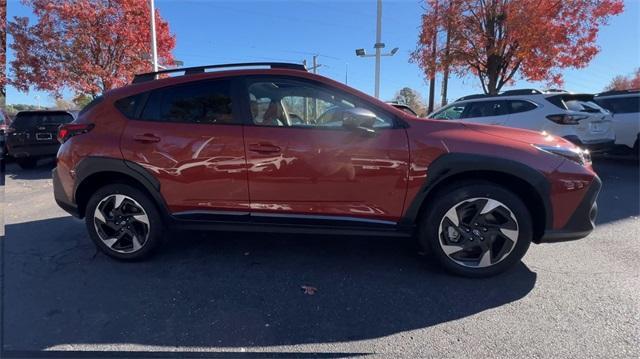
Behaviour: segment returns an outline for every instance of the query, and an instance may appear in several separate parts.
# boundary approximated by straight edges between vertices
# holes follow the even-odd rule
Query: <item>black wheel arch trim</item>
[[[168,214],[166,203],[160,193],[160,183],[150,172],[140,165],[134,162],[122,159],[103,157],[86,157],[79,162],[75,169],[76,173],[76,178],[73,191],[74,197],[72,200],[77,204],[78,191],[87,178],[93,175],[103,172],[115,172],[130,177],[143,187],[154,198],[152,198],[164,215]],[[84,208],[78,208],[78,213],[81,218],[84,216]]]
[[[427,177],[414,199],[410,202],[400,223],[408,225],[417,223],[419,213],[425,200],[439,184],[454,176],[469,172],[497,172],[515,177],[527,183],[534,188],[541,199],[545,210],[545,229],[551,228],[553,221],[553,211],[550,201],[550,184],[543,173],[523,163],[498,157],[465,153],[448,153],[439,157],[430,164],[427,169]]]

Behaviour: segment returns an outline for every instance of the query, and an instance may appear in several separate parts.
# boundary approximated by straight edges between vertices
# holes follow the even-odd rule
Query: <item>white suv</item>
[[[542,131],[562,137],[590,150],[596,152],[606,151],[614,145],[615,136],[610,112],[595,103],[593,95],[583,94],[577,94],[556,90],[550,90],[546,92],[535,90],[511,90],[495,96],[485,95],[472,95],[464,97],[428,116],[433,119],[452,120],[497,125]]]
[[[615,144],[626,148],[627,150],[632,149],[636,156],[640,155],[639,141],[640,137],[640,90],[633,90],[611,91],[598,94],[595,97],[595,101],[600,105],[613,113],[613,124],[616,136]]]

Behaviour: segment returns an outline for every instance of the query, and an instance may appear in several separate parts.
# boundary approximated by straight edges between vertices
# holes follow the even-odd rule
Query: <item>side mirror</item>
[[[362,133],[365,135],[375,135],[376,131],[373,127],[377,118],[377,116],[371,111],[367,109],[361,108],[351,108],[343,110],[342,115],[342,121],[343,127],[353,131],[357,131]]]

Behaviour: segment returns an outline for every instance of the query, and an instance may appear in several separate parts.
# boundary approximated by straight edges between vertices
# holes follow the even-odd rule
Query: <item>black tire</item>
[[[20,168],[25,169],[34,169],[37,165],[37,158],[28,157],[26,158],[20,158],[16,159],[16,162]]]
[[[88,202],[85,213],[85,223],[91,238],[96,246],[104,253],[113,258],[121,260],[137,260],[145,258],[149,256],[160,246],[163,241],[164,231],[164,225],[159,212],[154,202],[150,199],[148,195],[138,189],[126,184],[111,184],[103,187],[97,190],[91,197]],[[146,228],[148,235],[143,242],[138,241],[142,248],[135,250],[132,243],[132,252],[126,253],[117,250],[108,246],[101,236],[107,237],[102,229],[99,231],[97,223],[99,223],[95,215],[96,209],[103,201],[113,197],[116,195],[123,195],[129,198],[126,203],[136,206],[140,206],[143,210],[149,225]],[[142,226],[144,229],[144,224],[137,222],[133,226]],[[133,240],[125,235],[122,240]]]
[[[419,241],[425,251],[437,260],[445,270],[454,274],[467,277],[486,277],[498,274],[514,266],[522,259],[529,247],[533,236],[532,218],[528,209],[519,197],[507,189],[487,181],[473,180],[453,184],[437,192],[435,196],[424,210],[419,232]],[[476,198],[486,198],[501,202],[504,206],[497,207],[501,210],[505,207],[515,218],[515,224],[518,231],[515,245],[506,241],[506,237],[498,235],[497,244],[508,243],[503,257],[487,267],[466,266],[455,260],[445,253],[443,247],[450,248],[446,244],[447,238],[444,230],[440,233],[440,226],[444,221],[449,210],[460,205],[471,206],[466,203],[474,203],[474,201],[467,201]],[[475,243],[467,241],[474,233],[465,233],[461,228],[457,235],[454,230],[454,236],[459,236],[459,242],[474,245],[480,245],[480,241]],[[465,252],[456,252],[451,255],[458,255]],[[473,228],[471,223],[465,230]],[[487,236],[487,245],[491,247],[490,243]],[[490,258],[493,252],[489,253]]]

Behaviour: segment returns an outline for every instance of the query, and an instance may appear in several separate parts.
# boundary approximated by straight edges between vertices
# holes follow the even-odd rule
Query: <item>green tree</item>
[[[393,98],[393,101],[406,105],[410,107],[420,116],[425,116],[427,111],[426,106],[422,98],[422,96],[418,91],[408,87],[404,87],[397,92],[396,93]]]

